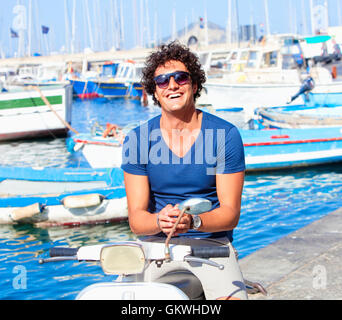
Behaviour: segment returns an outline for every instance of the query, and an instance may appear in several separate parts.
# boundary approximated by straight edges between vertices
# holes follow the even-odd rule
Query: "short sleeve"
[[[234,125],[229,131],[225,130],[218,131],[218,145],[217,164],[216,173],[219,174],[234,173],[246,170],[245,164],[245,160],[244,149],[242,139],[240,134],[237,128]]]
[[[126,172],[135,175],[142,175],[147,176],[147,166],[145,162],[140,160],[142,159],[139,142],[140,141],[139,137],[138,130],[131,130],[125,138],[122,149],[122,162],[121,169]]]

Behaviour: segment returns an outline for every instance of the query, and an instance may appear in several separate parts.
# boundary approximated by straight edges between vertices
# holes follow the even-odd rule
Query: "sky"
[[[113,46],[128,49],[147,43],[147,39],[161,39],[171,35],[175,25],[177,30],[183,29],[185,25],[194,22],[198,22],[200,17],[205,18],[221,27],[226,28],[229,15],[228,4],[232,5],[231,19],[232,28],[236,28],[238,16],[239,25],[253,24],[257,26],[258,35],[266,31],[267,22],[265,12],[265,1],[268,8],[268,22],[270,33],[281,33],[296,32],[300,34],[311,34],[310,0],[143,0],[0,0],[0,57],[12,56],[24,49],[26,53],[30,47],[31,53],[38,52],[42,54],[62,52],[79,52],[90,46],[95,51],[110,50]],[[32,7],[31,42],[30,46],[28,34],[29,21],[27,17],[26,28],[22,37],[23,41],[21,49],[18,38],[10,38],[10,29],[18,25],[19,13],[14,10],[17,4],[25,6],[28,15],[30,2]],[[342,0],[312,0],[315,5],[327,1],[329,16],[329,26],[342,25]],[[118,26],[122,16],[122,35],[118,36]],[[41,25],[47,26],[49,30],[47,34],[42,34]]]

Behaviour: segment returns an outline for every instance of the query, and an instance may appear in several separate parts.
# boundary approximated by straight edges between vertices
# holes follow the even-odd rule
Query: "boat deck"
[[[267,296],[260,294],[249,295],[249,299],[254,300],[342,300],[342,276],[341,272],[342,258],[342,208],[305,227],[294,232],[270,245],[255,252],[240,260],[240,266],[245,278],[251,281],[260,282],[268,292]]]

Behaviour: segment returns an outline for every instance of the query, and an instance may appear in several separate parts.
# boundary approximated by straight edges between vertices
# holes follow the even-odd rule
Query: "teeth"
[[[169,98],[174,99],[172,98],[177,98],[181,96],[180,94],[172,94],[174,95],[170,95]]]

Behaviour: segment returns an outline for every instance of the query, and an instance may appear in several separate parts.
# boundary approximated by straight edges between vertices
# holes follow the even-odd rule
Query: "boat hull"
[[[342,161],[342,126],[339,127],[296,129],[253,130],[239,129],[244,144],[246,167],[246,171],[254,171],[273,170],[316,165],[325,164]],[[117,143],[109,138],[99,140],[88,136],[88,140],[84,137],[77,142],[83,143],[83,147],[82,151],[88,161],[93,168],[102,168],[119,166],[121,162],[122,148],[117,146]]]
[[[69,80],[73,86],[73,92],[76,97],[83,99],[91,99],[98,98],[102,96],[99,89],[98,84],[92,81],[73,80]]]
[[[104,97],[108,99],[123,98],[137,99],[140,100],[142,96],[143,92],[143,89],[140,83],[133,82],[123,83],[117,82],[119,83],[111,83],[113,82],[104,83],[98,82],[97,84],[99,88],[101,93]]]
[[[110,138],[104,138],[100,136],[93,137],[90,135],[78,135],[73,139],[74,143],[80,146],[83,154],[87,161],[92,168],[120,168],[122,161],[122,145],[115,140]]]
[[[141,99],[143,93],[143,89],[140,83],[136,82],[124,82],[126,83],[107,81],[103,82],[99,81],[92,81],[72,80],[74,95],[82,99],[91,99],[103,97],[108,99],[123,98],[137,99]]]
[[[41,91],[48,101],[51,106],[47,106],[36,90],[21,90],[3,93],[0,96],[0,141],[4,141],[31,138],[37,138],[49,136],[65,136],[69,130],[67,123],[71,123],[72,93],[72,87],[69,85],[51,88],[51,87]]]
[[[304,167],[338,162],[342,162],[342,127],[337,127],[333,128],[319,128],[297,129],[265,130],[240,130],[244,146],[247,171],[251,171],[272,170],[299,167]]]
[[[246,110],[244,111],[252,114],[256,108],[265,107],[269,107],[286,105],[291,97],[299,91],[300,84],[227,84],[220,82],[209,81],[209,82],[205,84],[205,91],[202,98],[206,104],[210,104],[214,107],[242,107]],[[332,92],[342,92],[342,83],[332,83],[330,84],[317,84],[313,91],[322,94]],[[302,104],[304,103],[303,97],[300,97],[292,102],[291,105]]]
[[[121,169],[101,169],[61,168],[43,168],[39,169],[27,168],[0,167],[0,224],[27,223],[33,223],[43,226],[93,224],[127,219],[126,193],[123,184],[123,173]]]

